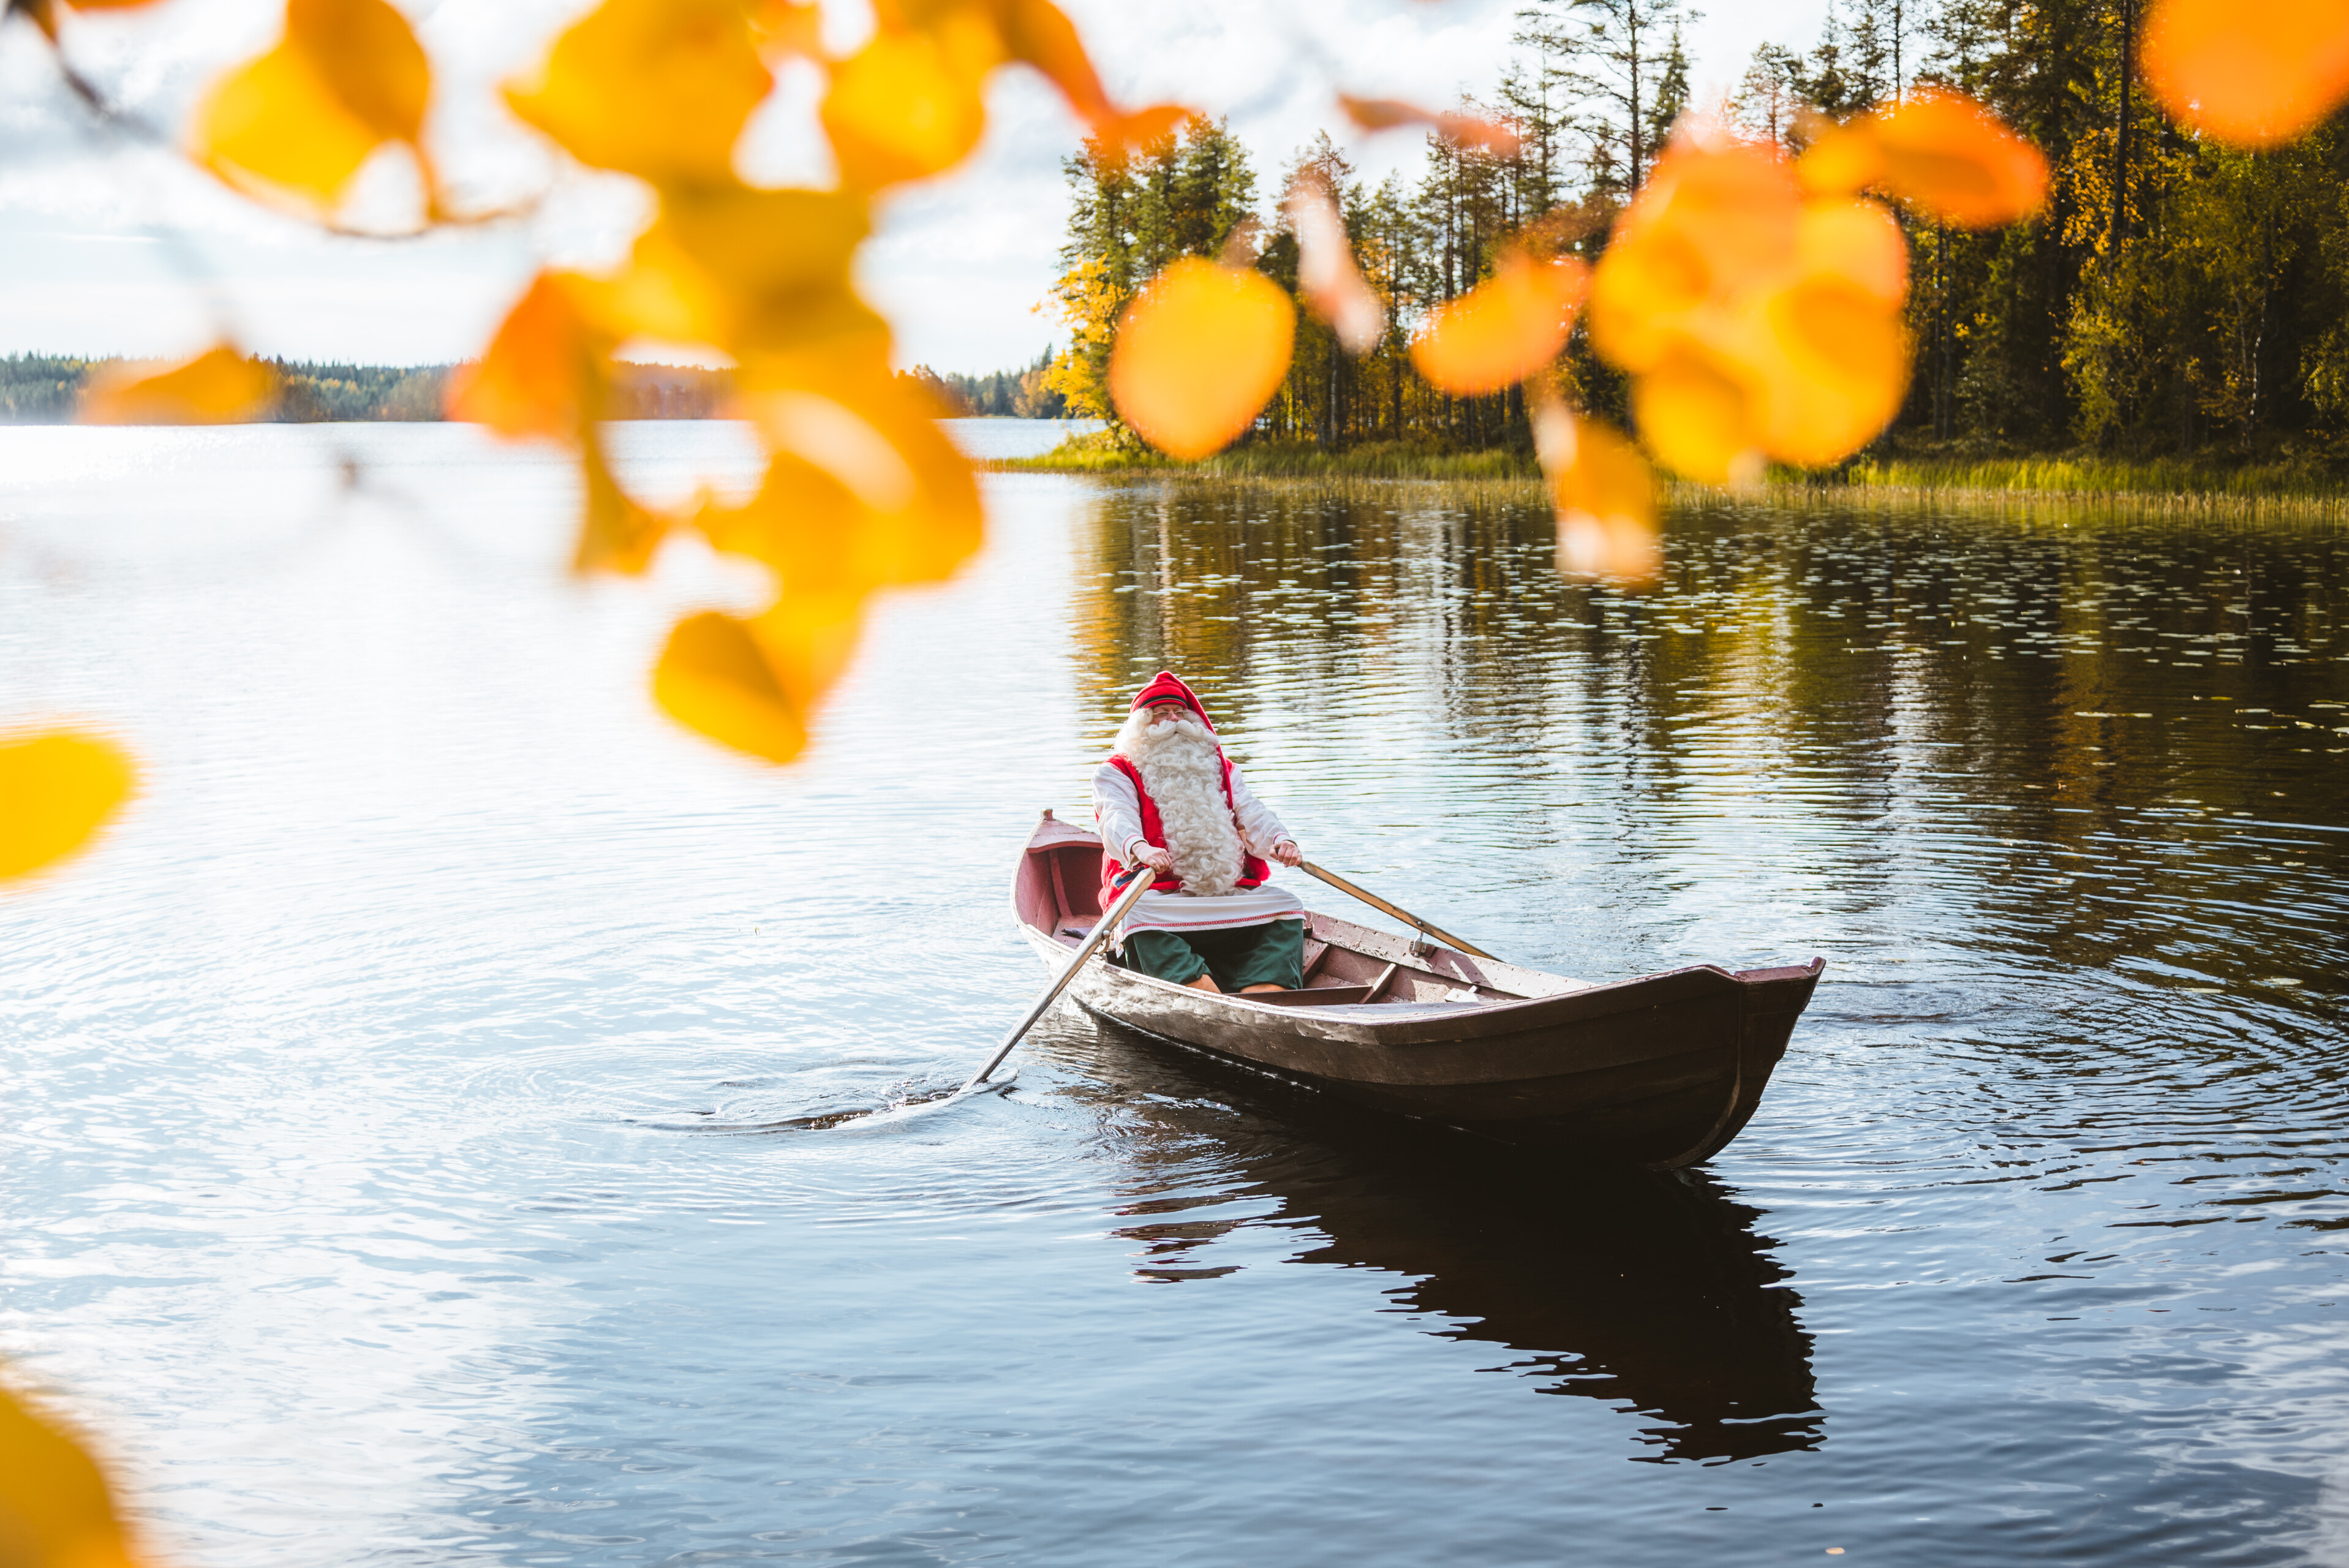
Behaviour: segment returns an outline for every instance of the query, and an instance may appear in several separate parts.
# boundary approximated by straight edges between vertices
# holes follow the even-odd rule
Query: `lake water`
[[[990,475],[991,542],[954,583],[887,600],[802,765],[769,770],[670,729],[649,705],[645,670],[680,613],[757,601],[758,585],[682,547],[644,582],[565,579],[572,482],[558,458],[452,426],[0,431],[0,719],[68,713],[120,731],[142,758],[144,793],[97,852],[0,903],[0,1350],[98,1437],[163,1555],[181,1564],[1095,1563],[2349,1563],[2349,541],[2336,526],[2148,514],[1699,507],[1671,521],[1667,582],[1643,599],[1559,581],[1542,520],[1413,487],[1339,491]],[[1165,664],[1189,674],[1308,852],[1510,959],[1585,977],[1826,958],[1826,977],[1755,1121],[1721,1157],[1684,1178],[1589,1174],[1299,1109],[1063,1009],[1022,1050],[1015,1089],[886,1129],[733,1137],[667,1129],[873,1107],[958,1079],[1044,978],[1008,917],[1008,872],[1040,807],[1073,813],[1132,685]],[[621,432],[635,482],[666,496],[750,471],[740,431],[665,423]],[[974,421],[964,439],[1005,453],[1051,433]]]

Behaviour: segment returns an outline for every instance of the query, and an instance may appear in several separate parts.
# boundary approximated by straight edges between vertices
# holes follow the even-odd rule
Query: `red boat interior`
[[[1458,1006],[1512,1002],[1578,988],[1576,983],[1483,960],[1314,913],[1309,915],[1304,952],[1304,988],[1290,991],[1250,993],[1246,1001],[1273,1006],[1356,1006],[1373,1005]],[[1101,849],[1095,835],[1048,818],[1030,842],[1014,893],[1021,921],[1072,949],[1092,931],[1100,913]]]

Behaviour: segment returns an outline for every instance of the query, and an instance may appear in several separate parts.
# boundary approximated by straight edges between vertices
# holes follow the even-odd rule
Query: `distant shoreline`
[[[1888,457],[1863,457],[1828,473],[1775,470],[1757,490],[1745,491],[1668,480],[1665,489],[1673,500],[1806,498],[1840,502],[2089,504],[2333,517],[2349,511],[2349,475],[2324,459],[2288,452],[2231,459],[2203,457],[2127,459],[2086,452],[1971,456],[1897,452]],[[1075,475],[1112,480],[1183,480],[1247,483],[1465,485],[1494,499],[1538,500],[1543,479],[1531,454],[1504,449],[1445,452],[1398,443],[1368,443],[1333,453],[1299,443],[1254,442],[1188,463],[1106,440],[1094,432],[1032,457],[973,458],[982,471]],[[443,422],[440,393],[451,366],[373,367],[279,362],[289,394],[263,423]],[[119,361],[52,359],[0,356],[0,428],[73,426],[79,388],[90,371]],[[621,390],[628,406],[620,421],[722,418],[722,374],[691,367],[643,366]],[[953,418],[1007,424],[1056,422],[1000,414],[958,414]]]
[[[389,366],[266,358],[281,389],[259,423],[438,422],[443,419],[443,397],[454,364]],[[165,368],[171,361],[19,355],[0,356],[0,426],[57,426],[76,423],[85,391],[93,376],[127,369]],[[729,394],[726,374],[707,368],[630,363],[616,377],[613,394],[621,417],[653,419],[712,418]]]
[[[2087,453],[1970,458],[1894,457],[1859,459],[1830,473],[1773,472],[1757,492],[1782,498],[1796,493],[1845,500],[2123,502],[2135,505],[2337,511],[2349,502],[2349,480],[2317,463],[2283,458],[2228,462],[2203,459],[2118,459]],[[990,459],[980,466],[995,471],[1073,474],[1115,480],[1188,478],[1236,481],[1377,481],[1538,485],[1541,477],[1531,455],[1503,451],[1438,453],[1380,444],[1336,453],[1293,446],[1245,446],[1189,464],[1101,445],[1071,443],[1033,458]],[[1668,489],[1679,500],[1705,496],[1732,500],[1747,492],[1672,482]]]

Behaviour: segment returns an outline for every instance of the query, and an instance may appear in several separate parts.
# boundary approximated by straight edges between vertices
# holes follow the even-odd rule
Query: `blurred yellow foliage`
[[[1646,463],[1628,439],[1600,425],[1577,418],[1546,387],[1537,389],[1532,416],[1537,449],[1548,477],[1557,523],[1557,562],[1561,572],[1619,579],[1636,584],[1653,579],[1661,565],[1655,486]]]
[[[1571,329],[1573,315],[1588,288],[1588,269],[1576,258],[1539,263],[1518,253],[1504,262],[1492,278],[1435,312],[1424,333],[1413,343],[1412,358],[1423,376],[1442,390],[1462,396],[1488,393],[1527,378],[1562,353]]]
[[[618,338],[599,327],[589,304],[602,285],[576,273],[547,272],[538,275],[499,328],[481,361],[460,368],[450,379],[446,408],[451,418],[481,423],[505,438],[543,437],[572,439],[601,415],[602,365]]]
[[[1195,256],[1174,262],[1133,299],[1123,313],[1109,366],[1109,388],[1119,413],[1143,438],[1176,458],[1195,459],[1219,450],[1247,428],[1287,372],[1293,347],[1296,314],[1286,294],[1254,268],[1229,267]]]
[[[0,882],[28,875],[62,861],[80,850],[127,799],[134,784],[129,760],[111,742],[86,734],[62,730],[0,738]]]
[[[448,411],[507,437],[567,442],[582,465],[579,568],[641,572],[677,522],[627,495],[603,447],[619,345],[637,335],[698,343],[735,365],[740,406],[768,453],[761,489],[742,505],[703,504],[690,523],[715,549],[764,564],[779,593],[756,616],[698,613],[674,627],[651,676],[656,700],[682,725],[750,756],[785,763],[804,748],[813,711],[847,662],[874,591],[946,578],[979,545],[982,517],[972,469],[937,428],[941,409],[890,375],[891,333],[852,281],[877,194],[959,165],[984,136],[990,73],[1017,63],[1044,75],[1112,159],[1169,137],[1186,110],[1112,103],[1068,16],[1049,0],[874,0],[872,36],[845,58],[825,52],[817,6],[794,0],[602,0],[504,98],[515,114],[583,164],[646,181],[657,215],[611,274],[543,271],[512,308],[480,362],[452,380]],[[1797,165],[1775,147],[1692,134],[1675,140],[1622,214],[1595,273],[1520,253],[1426,323],[1413,356],[1431,383],[1463,397],[1524,384],[1557,515],[1560,569],[1640,583],[1659,571],[1656,485],[1638,449],[1562,403],[1551,376],[1586,292],[1591,344],[1631,378],[1631,408],[1648,448],[1679,473],[1723,483],[1754,478],[1765,459],[1826,465],[1854,452],[1890,418],[1907,385],[1907,243],[1875,191],[1944,222],[1980,226],[2015,222],[2041,205],[2049,176],[2040,153],[1967,98],[1928,88],[1821,133]],[[240,190],[329,220],[380,150],[407,147],[423,177],[429,218],[443,218],[424,134],[434,78],[412,27],[387,0],[288,0],[282,40],[212,84],[192,119],[191,155]],[[1139,434],[1176,457],[1205,457],[1246,432],[1288,368],[1296,323],[1288,297],[1263,273],[1190,256],[1173,263],[1124,306],[1108,357],[1106,397]],[[2339,0],[2158,0],[2144,40],[2147,76],[2173,116],[2215,138],[2258,148],[2297,136],[2349,98],[2349,6]],[[0,1564],[129,1568],[102,1477],[73,1441],[0,1393]],[[0,739],[0,880],[37,872],[84,846],[131,792],[131,764],[107,740],[62,731]],[[83,409],[91,421],[225,421],[253,417],[275,395],[275,375],[224,345],[168,370],[94,386]],[[789,56],[825,73],[819,114],[841,173],[837,190],[758,190],[737,173],[736,147]],[[1362,283],[1327,190],[1299,209],[1309,304],[1357,349],[1382,330],[1384,305]],[[1423,124],[1457,144],[1507,154],[1517,133],[1485,118],[1341,96],[1341,109],[1363,129]],[[1081,270],[1063,290],[1105,328],[1118,291]],[[1054,373],[1085,411],[1109,411],[1074,350]],[[58,0],[16,3],[54,42]],[[129,8],[150,0],[78,0],[85,9]]]
[[[0,1388],[0,1563],[9,1568],[135,1568],[135,1561],[115,1513],[106,1480],[94,1461],[69,1435],[29,1410],[6,1391]]]
[[[1927,88],[1822,133],[1796,167],[1806,191],[1833,197],[1877,189],[1939,219],[1968,227],[1992,227],[2013,222],[2035,211],[2044,201],[2049,175],[2044,156],[1985,109],[1959,93]]]
[[[976,145],[986,126],[982,88],[987,73],[1006,57],[1000,35],[976,8],[957,8],[928,28],[884,26],[861,50],[838,65],[821,112],[847,184],[868,190],[936,174],[957,162]]]
[[[654,669],[653,692],[661,707],[680,724],[735,749],[775,763],[788,762],[797,756],[807,741],[800,707],[786,696],[769,655],[742,620],[712,611],[688,617],[674,629]]]
[[[1623,216],[1594,277],[1589,321],[1594,347],[1633,377],[1631,402],[1643,438],[1665,464],[1687,477],[1712,483],[1748,483],[1759,478],[1766,459],[1815,467],[1840,460],[1871,439],[1896,411],[1908,386],[1909,342],[1901,319],[1907,284],[1907,245],[1889,211],[1843,195],[1806,200],[1795,170],[1775,146],[1687,138],[1672,145]]]
[[[970,467],[936,430],[937,413],[891,376],[891,332],[852,280],[881,193],[961,165],[985,134],[990,74],[1023,64],[1053,82],[1111,162],[1170,135],[1185,112],[1171,105],[1123,110],[1105,92],[1073,24],[1050,0],[875,0],[872,33],[844,57],[825,49],[819,9],[800,0],[605,0],[556,37],[540,67],[505,89],[513,111],[584,164],[643,179],[656,209],[624,264],[607,273],[543,273],[515,304],[480,363],[452,379],[448,410],[512,438],[554,438],[577,449],[583,483],[579,568],[641,572],[678,523],[628,495],[603,444],[620,345],[641,337],[698,345],[732,364],[738,405],[769,453],[765,483],[744,505],[703,507],[692,524],[717,549],[759,561],[775,575],[775,603],[750,618],[698,615],[678,628],[655,675],[657,700],[687,726],[758,757],[787,760],[803,745],[813,710],[844,664],[874,591],[945,577],[978,545],[981,518]],[[1929,90],[1823,133],[1798,170],[1775,147],[1682,135],[1624,212],[1597,272],[1521,250],[1424,323],[1411,355],[1430,383],[1456,397],[1547,385],[1588,294],[1592,344],[1631,377],[1631,406],[1646,443],[1676,472],[1723,482],[1752,479],[1767,458],[1814,465],[1846,457],[1889,418],[1907,383],[1906,245],[1887,211],[1857,194],[1871,188],[1961,222],[2004,222],[2037,202],[2046,174],[2034,151],[1965,99]],[[1170,455],[1202,458],[1243,435],[1287,374],[1296,315],[1283,291],[1256,269],[1186,256],[1134,293],[1073,274],[1081,331],[1053,375],[1080,407],[1112,413]],[[285,41],[220,84],[199,119],[199,152],[228,179],[332,207],[364,161],[388,141],[420,148],[431,73],[411,34],[384,0],[289,0]],[[1653,490],[1635,449],[1559,408],[1547,451],[1561,505],[1580,518],[1581,554],[1626,577],[1653,526]],[[755,188],[736,170],[736,149],[787,56],[824,73],[817,115],[840,170],[835,190]],[[1384,334],[1387,304],[1361,275],[1331,192],[1306,182],[1291,192],[1302,298],[1358,354]],[[223,349],[191,366],[92,399],[94,416],[171,406],[189,417],[228,418],[244,363]],[[1475,117],[1343,96],[1340,107],[1364,129],[1423,123],[1459,144],[1506,151],[1516,132]]]
[[[519,116],[543,131],[584,164],[637,175],[648,181],[721,183],[732,180],[732,153],[745,122],[773,85],[740,0],[608,0],[558,37],[535,77],[507,88],[507,101]]]
[[[84,396],[79,415],[87,422],[105,424],[207,424],[244,422],[259,415],[277,394],[279,382],[274,372],[222,345],[165,370],[146,374],[124,371],[95,377]]]
[[[191,138],[194,156],[241,190],[325,212],[333,209],[357,171],[377,149],[389,142],[405,143],[421,159],[420,137],[431,83],[427,57],[404,17],[384,0],[287,0],[285,36],[275,47],[215,83],[197,111]]]
[[[2147,19],[2141,54],[2146,77],[2167,110],[2180,122],[2237,147],[2265,148],[2293,139],[2313,129],[2349,97],[2349,5],[2332,0],[2160,0]]]
[[[947,576],[978,545],[981,515],[970,467],[937,431],[934,408],[891,375],[892,335],[853,282],[877,196],[964,163],[985,133],[991,73],[1025,65],[1054,83],[1109,161],[1169,137],[1186,112],[1172,104],[1123,109],[1108,96],[1074,26],[1051,0],[874,0],[871,34],[843,57],[826,49],[819,8],[802,0],[604,0],[555,37],[540,65],[504,89],[512,110],[581,163],[645,181],[655,214],[621,266],[599,274],[547,270],[518,299],[480,362],[451,379],[448,410],[510,438],[550,438],[575,449],[583,481],[578,567],[638,573],[679,522],[629,496],[604,447],[621,346],[636,338],[695,344],[732,366],[739,406],[768,452],[766,482],[747,504],[703,507],[691,524],[718,549],[761,562],[778,583],[773,606],[749,619],[694,617],[674,637],[654,683],[660,702],[687,725],[761,758],[789,758],[850,651],[872,592]],[[1722,481],[1752,478],[1765,459],[1831,463],[1869,438],[1897,407],[1907,376],[1906,244],[1871,188],[1960,222],[2003,222],[2033,207],[2046,181],[2037,153],[1964,98],[1927,90],[1824,133],[1797,170],[1775,148],[1683,135],[1624,212],[1597,272],[1521,250],[1424,323],[1411,353],[1427,380],[1455,397],[1546,385],[1588,294],[1592,344],[1631,377],[1631,406],[1649,447],[1677,472]],[[424,136],[433,73],[410,27],[387,0],[287,0],[284,39],[216,84],[195,119],[195,154],[233,184],[331,215],[364,164],[389,143],[413,150],[440,218]],[[1147,440],[1179,458],[1205,457],[1245,433],[1283,378],[1293,351],[1294,308],[1258,271],[1188,256],[1141,286],[1077,278],[1089,325],[1053,374],[1081,407],[1118,415]],[[736,150],[787,57],[823,73],[817,116],[840,170],[835,189],[761,189],[740,178]],[[1358,354],[1381,339],[1388,307],[1357,267],[1331,191],[1300,184],[1291,203],[1303,299]],[[270,375],[224,346],[170,371],[96,390],[92,418],[239,418],[262,406]],[[1652,528],[1652,491],[1635,449],[1595,426],[1547,449],[1579,453],[1552,478],[1582,514],[1619,531]],[[1476,116],[1341,95],[1340,108],[1364,129],[1424,124],[1457,144],[1506,153],[1516,131]]]
[[[852,652],[865,602],[879,588],[943,579],[978,546],[982,520],[971,467],[936,426],[941,410],[895,381],[888,325],[857,294],[851,273],[880,191],[958,164],[983,135],[988,74],[1024,62],[1050,77],[1097,133],[1115,142],[1149,135],[1182,111],[1164,107],[1126,114],[1109,101],[1069,19],[1047,0],[882,0],[871,38],[844,58],[826,55],[815,8],[784,0],[607,0],[557,38],[542,69],[507,92],[514,110],[584,163],[636,175],[651,185],[657,211],[622,267],[608,276],[543,273],[518,303],[481,362],[452,384],[449,410],[511,437],[551,437],[577,446],[586,500],[577,561],[582,569],[643,570],[673,522],[626,495],[601,443],[617,345],[638,335],[702,345],[733,362],[739,406],[771,455],[765,485],[745,506],[704,508],[696,524],[716,548],[761,561],[780,584],[774,606],[756,617],[695,615],[678,628],[655,673],[656,699],[686,726],[753,756],[788,761],[804,744],[810,716]],[[767,59],[789,55],[813,61],[828,74],[819,115],[842,173],[836,191],[756,189],[739,179],[733,159],[745,123],[773,86]]]

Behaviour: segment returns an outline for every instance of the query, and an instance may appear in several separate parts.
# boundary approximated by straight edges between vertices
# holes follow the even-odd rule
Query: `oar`
[[[1299,869],[1460,952],[1495,962],[1502,962],[1491,954],[1328,871],[1309,861],[1301,861]]]
[[[1131,871],[1123,891],[1102,915],[1058,975],[1020,1021],[1008,1033],[988,1061],[966,1083],[954,1099],[977,1090],[1069,985],[1084,965],[1114,931],[1118,923],[1150,887],[1158,874],[1139,864]]]
[[[951,1095],[851,1119],[834,1125],[843,1129],[864,1129],[879,1124],[891,1124],[941,1110],[974,1094],[999,1087],[988,1082],[990,1075],[1064,991],[1079,972],[1155,880],[1156,873],[1143,874],[1148,868],[1138,866],[1130,872],[1123,890],[1022,1019],[1006,1035],[987,1062]]]

